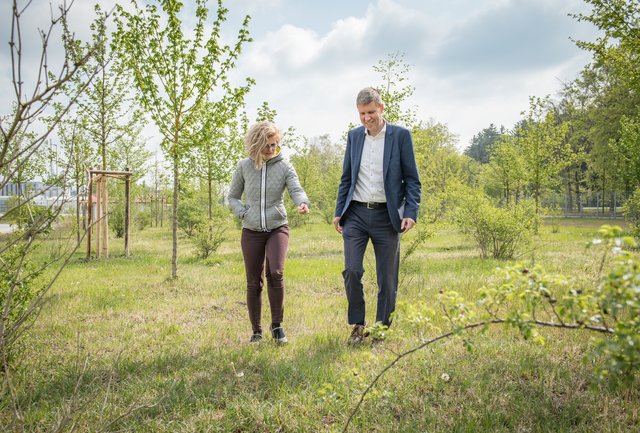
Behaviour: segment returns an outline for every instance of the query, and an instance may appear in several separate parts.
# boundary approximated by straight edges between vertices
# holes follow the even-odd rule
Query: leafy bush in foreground
[[[545,344],[545,338],[538,332],[543,326],[566,330],[578,330],[594,332],[603,335],[595,340],[591,356],[600,360],[595,370],[601,380],[624,385],[631,387],[637,381],[636,374],[640,369],[640,257],[624,250],[624,246],[636,246],[632,238],[622,238],[622,228],[604,225],[599,231],[607,246],[600,264],[603,268],[609,254],[614,254],[614,262],[610,272],[596,286],[587,286],[570,277],[548,273],[540,266],[530,268],[519,264],[499,270],[503,275],[503,284],[480,289],[480,298],[476,303],[469,302],[455,291],[440,291],[440,313],[423,303],[416,305],[400,304],[394,315],[394,320],[403,321],[422,329],[422,344],[401,353],[397,353],[395,358],[381,370],[363,391],[358,402],[351,412],[343,431],[346,432],[363,402],[371,393],[375,393],[374,387],[380,378],[403,358],[439,341],[453,337],[460,338],[469,351],[473,348],[474,330],[485,331],[493,325],[506,325],[516,328],[525,339],[541,344]],[[436,325],[439,313],[450,326],[447,331]],[[597,238],[591,245],[597,245],[603,242]],[[427,337],[435,331],[436,336]]]

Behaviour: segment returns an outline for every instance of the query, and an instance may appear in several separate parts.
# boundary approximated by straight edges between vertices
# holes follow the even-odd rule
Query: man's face
[[[379,105],[373,101],[365,105],[358,105],[357,108],[359,113],[360,121],[370,133],[375,135],[382,129],[384,122],[382,115],[384,107],[383,103]]]

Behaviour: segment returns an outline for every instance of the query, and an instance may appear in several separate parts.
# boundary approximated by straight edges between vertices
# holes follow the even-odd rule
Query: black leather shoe
[[[271,330],[274,341],[278,344],[284,344],[288,343],[288,340],[286,336],[282,327],[277,327],[273,328],[273,326]]]

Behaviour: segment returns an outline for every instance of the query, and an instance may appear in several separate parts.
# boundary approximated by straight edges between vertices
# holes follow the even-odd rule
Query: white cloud
[[[314,32],[286,24],[275,32],[267,35],[265,39],[252,45],[247,56],[247,66],[259,73],[272,73],[288,71],[294,71],[302,68],[317,57],[321,43],[322,43]]]
[[[242,71],[256,78],[258,83],[248,101],[251,106],[266,99],[278,110],[278,122],[295,125],[301,133],[310,136],[328,132],[337,140],[348,123],[357,121],[353,100],[358,90],[367,85],[380,83],[381,79],[372,69],[377,62],[398,51],[405,53],[405,61],[414,67],[408,78],[417,90],[409,104],[417,106],[421,120],[433,119],[447,124],[452,131],[460,135],[460,148],[466,147],[472,136],[491,123],[512,127],[527,107],[529,96],[553,95],[560,90],[562,81],[570,81],[588,60],[588,55],[580,51],[569,39],[579,27],[566,13],[579,10],[580,2],[553,0],[498,0],[487,2],[452,1],[450,7],[442,5],[432,10],[422,2],[395,0],[379,0],[370,4],[361,16],[346,16],[333,22],[330,29],[324,35],[298,28],[295,32],[284,26],[267,36],[268,43],[278,45],[277,54],[281,59],[291,59],[302,53],[297,62],[287,61],[267,72],[247,67]],[[274,54],[261,44],[259,49],[249,51],[252,58]],[[272,36],[283,37],[285,28],[288,36],[302,35],[295,43],[285,42]]]
[[[589,59],[587,53],[581,52],[568,38],[593,39],[594,29],[567,16],[569,12],[584,11],[584,3],[579,0],[452,0],[445,3],[420,0],[326,0],[320,3],[302,2],[295,0],[236,0],[224,2],[230,10],[229,22],[225,24],[224,39],[232,44],[245,13],[253,16],[249,29],[255,41],[245,46],[232,77],[238,83],[248,76],[258,81],[247,99],[247,111],[253,119],[262,101],[267,101],[278,113],[277,120],[281,127],[293,126],[302,134],[308,137],[329,133],[334,140],[339,140],[347,125],[358,121],[354,103],[355,94],[361,87],[380,84],[381,78],[372,67],[394,52],[403,52],[405,61],[414,67],[407,77],[416,90],[409,104],[416,106],[421,120],[433,119],[448,125],[451,131],[460,135],[460,147],[466,147],[470,138],[491,123],[511,127],[527,107],[529,96],[553,95],[561,88],[561,81],[571,81]],[[93,14],[91,2],[75,1],[72,20],[78,27],[77,34],[86,37]],[[35,0],[24,31],[48,20],[48,0]],[[9,101],[8,49],[0,52],[1,72],[0,100]],[[0,16],[9,17],[8,1],[2,1]],[[113,5],[116,0],[102,0],[103,10]],[[4,24],[2,36],[8,38],[9,26]]]

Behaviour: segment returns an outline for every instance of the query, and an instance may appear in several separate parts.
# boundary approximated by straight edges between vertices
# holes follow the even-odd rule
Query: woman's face
[[[262,150],[262,155],[264,160],[268,160],[274,157],[275,155],[276,149],[278,144],[276,135],[269,137],[266,144],[265,145]]]

